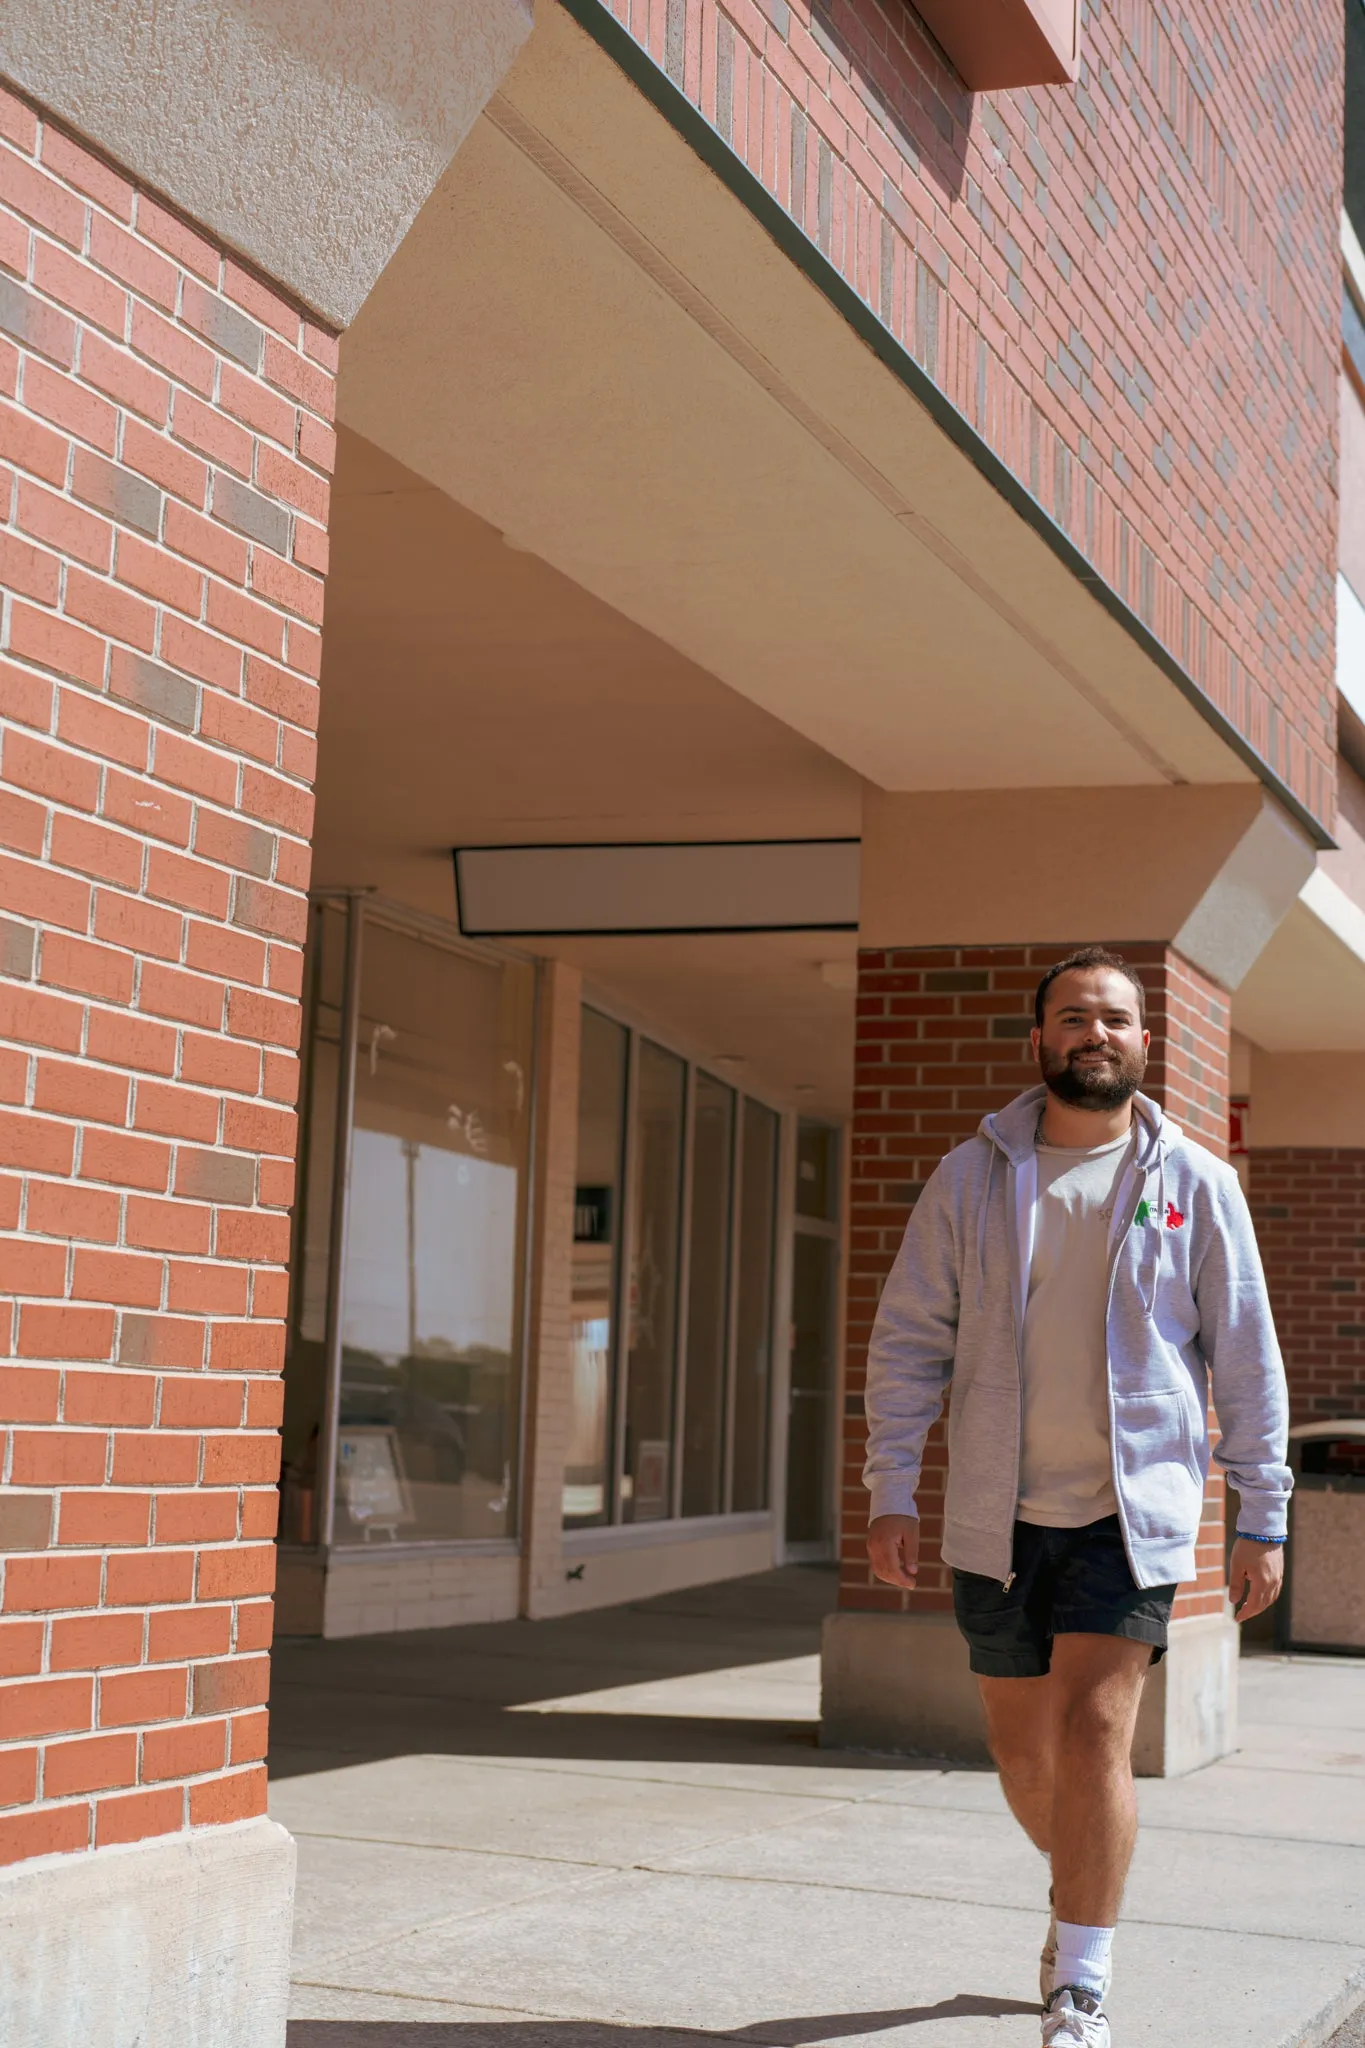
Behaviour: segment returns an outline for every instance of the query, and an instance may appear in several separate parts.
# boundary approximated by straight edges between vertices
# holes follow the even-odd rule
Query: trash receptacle
[[[1295,1474],[1295,1489],[1291,1505],[1286,1588],[1278,1621],[1283,1648],[1365,1654],[1365,1418],[1306,1424],[1290,1431],[1290,1462]]]

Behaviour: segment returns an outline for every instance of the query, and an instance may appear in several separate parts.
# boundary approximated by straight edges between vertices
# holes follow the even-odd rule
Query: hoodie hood
[[[1001,1110],[984,1116],[978,1131],[1016,1167],[1023,1165],[1034,1153],[1039,1121],[1049,1091],[1041,1082],[1016,1097]],[[1144,1172],[1158,1163],[1158,1154],[1180,1140],[1183,1133],[1154,1100],[1139,1091],[1132,1097],[1138,1140],[1135,1163]]]
[[[1036,1144],[1039,1121],[1048,1095],[1045,1084],[1037,1084],[982,1120],[978,1132],[992,1147],[984,1197],[977,1216],[977,1301],[983,1300],[987,1214],[997,1155],[1003,1156],[1011,1170],[1008,1205],[1013,1221],[1016,1267],[1013,1277],[1015,1313],[1022,1328],[1033,1250],[1037,1183]],[[1155,1101],[1139,1091],[1133,1094],[1135,1149],[1115,1207],[1115,1231],[1127,1204],[1136,1200],[1151,1172],[1158,1173],[1157,1216],[1165,1214],[1167,1160],[1171,1150],[1184,1133]],[[1155,1232],[1140,1283],[1140,1295],[1146,1314],[1154,1314],[1162,1255],[1161,1232]]]

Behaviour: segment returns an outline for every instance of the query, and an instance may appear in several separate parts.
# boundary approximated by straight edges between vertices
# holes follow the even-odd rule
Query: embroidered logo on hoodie
[[[1158,1205],[1143,1198],[1138,1204],[1135,1213],[1135,1224],[1155,1224],[1158,1228],[1162,1227],[1163,1220],[1160,1215]],[[1164,1222],[1165,1228],[1178,1229],[1184,1225],[1186,1219],[1184,1213],[1178,1210],[1173,1202],[1168,1202]]]

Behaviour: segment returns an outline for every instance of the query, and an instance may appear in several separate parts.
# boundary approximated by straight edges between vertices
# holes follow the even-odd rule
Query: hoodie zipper
[[[1016,1470],[1015,1503],[1017,1508],[1022,1452],[1022,1404],[1023,1382],[1022,1349],[1022,1314],[1026,1304],[1027,1274],[1021,1274],[1017,1285],[1010,1285],[1011,1312],[1016,1354]],[[1017,1203],[1017,1170],[1013,1161],[1006,1157],[1004,1224],[1009,1254],[1009,1271],[1014,1274],[1018,1267],[1016,1251],[1018,1218],[1010,1212]],[[1012,1566],[1002,1582],[1002,1591],[1008,1594],[1017,1576]],[[1011,1547],[1013,1539],[1013,1517],[1010,1532]],[[1016,1295],[1024,1296],[1022,1303]]]
[[[1129,1568],[1136,1584],[1137,1573],[1132,1551],[1131,1533],[1124,1504],[1117,1463],[1117,1422],[1109,1347],[1108,1328],[1120,1253],[1136,1220],[1137,1211],[1144,1198],[1147,1180],[1147,1168],[1137,1166],[1135,1161],[1136,1192],[1123,1229],[1115,1233],[1109,1261],[1108,1284],[1106,1294],[1104,1331],[1106,1388],[1110,1428],[1111,1477],[1116,1503],[1116,1509]],[[1160,1243],[1158,1238],[1158,1267],[1160,1259]]]

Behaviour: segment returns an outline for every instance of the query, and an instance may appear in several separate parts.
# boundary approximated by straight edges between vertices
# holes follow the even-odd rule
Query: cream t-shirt
[[[1022,1427],[1018,1520],[1047,1527],[1081,1527],[1117,1511],[1111,1465],[1106,1326],[1110,1224],[1120,1184],[1135,1147],[1131,1133],[1093,1149],[1060,1148],[1037,1141],[1037,1201],[1023,1340]]]

